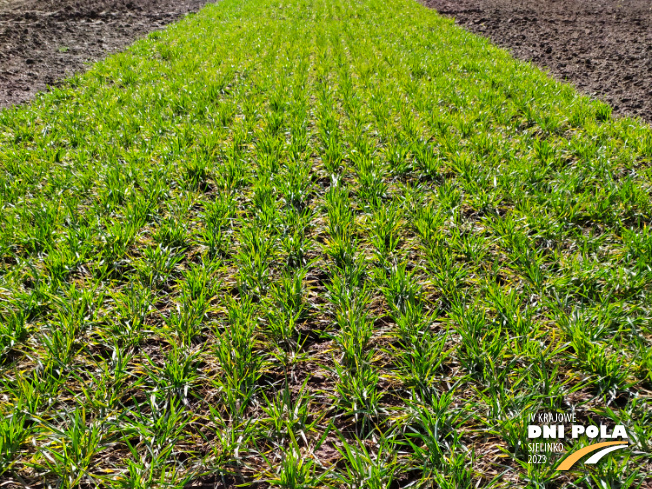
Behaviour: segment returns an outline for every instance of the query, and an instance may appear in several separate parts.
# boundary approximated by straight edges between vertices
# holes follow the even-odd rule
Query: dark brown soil
[[[44,90],[70,74],[84,70],[87,64],[125,47],[136,39],[146,34],[201,8],[209,0],[0,0],[0,107],[32,100],[36,92]]]
[[[570,81],[585,92],[611,103],[618,114],[637,115],[648,121],[652,121],[652,0],[421,0],[428,6],[436,9],[442,14],[455,17],[457,23],[478,34],[486,36],[499,45],[508,49],[517,57],[547,68],[559,79]]]

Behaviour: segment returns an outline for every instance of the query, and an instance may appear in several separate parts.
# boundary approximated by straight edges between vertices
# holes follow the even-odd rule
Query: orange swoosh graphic
[[[618,441],[620,442],[606,442],[594,444],[585,447],[569,456],[558,466],[556,470],[564,471],[568,470],[580,459],[584,456],[595,451],[608,446],[619,445],[628,445],[628,442]]]

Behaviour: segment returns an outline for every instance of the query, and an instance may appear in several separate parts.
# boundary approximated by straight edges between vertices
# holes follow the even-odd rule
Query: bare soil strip
[[[76,72],[83,71],[87,65],[123,48],[142,36],[199,9],[209,1],[205,0],[19,0],[15,1],[0,1],[0,108],[31,100],[37,92]]]
[[[596,96],[612,104],[617,114],[639,116],[648,121],[652,121],[652,2],[644,0],[522,0],[423,0],[426,5],[437,10],[444,15],[455,17],[457,23],[478,34],[484,35],[500,46],[509,49],[516,57],[533,62],[548,69],[557,78],[570,81],[585,92]]]

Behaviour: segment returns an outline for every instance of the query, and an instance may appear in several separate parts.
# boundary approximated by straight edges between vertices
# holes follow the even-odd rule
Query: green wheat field
[[[223,0],[103,61],[27,105],[0,111],[0,486],[4,488],[320,488],[375,489],[430,488],[652,488],[652,228],[652,129],[638,120],[612,117],[610,108],[469,33],[412,0]],[[548,464],[529,463],[527,428],[530,413],[572,413],[584,423],[625,424],[632,446],[595,465],[580,464],[571,472],[555,471],[562,454],[548,454]],[[594,442],[583,437],[574,448]]]

